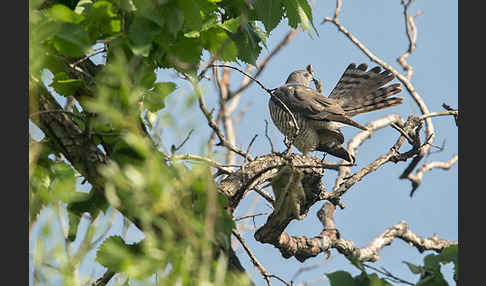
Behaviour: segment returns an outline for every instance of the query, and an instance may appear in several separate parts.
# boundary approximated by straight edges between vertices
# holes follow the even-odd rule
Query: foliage
[[[419,286],[441,286],[448,285],[441,272],[441,264],[454,263],[454,275],[453,277],[456,282],[458,281],[458,245],[453,245],[446,248],[439,254],[429,254],[424,259],[424,265],[420,266],[404,261],[404,262],[412,273],[420,275],[420,278],[415,285]],[[392,285],[385,278],[387,278],[396,281],[395,277],[386,276],[383,278],[379,278],[377,274],[373,273],[371,274],[367,273],[364,265],[353,257],[348,257],[351,263],[361,271],[361,274],[353,277],[351,274],[345,271],[334,271],[336,272],[326,274],[330,281],[332,286],[363,286],[374,285],[379,286]]]
[[[47,71],[53,75],[50,87],[63,98],[74,97],[79,105],[75,105],[70,117],[87,138],[102,148],[109,157],[109,162],[97,170],[104,181],[104,191],[92,186],[88,193],[81,192],[78,177],[83,175],[82,170],[73,169],[54,138],[45,137],[40,143],[31,139],[29,163],[30,225],[35,224],[42,207],[54,207],[63,202],[69,220],[65,243],[69,244],[81,239],[81,246],[74,258],[58,261],[67,272],[63,279],[65,285],[82,285],[73,271],[90,248],[94,230],[94,222],[90,221],[90,231],[84,234],[80,233],[82,217],[88,213],[92,219],[101,216],[111,207],[116,209],[143,231],[145,238],[136,244],[126,244],[120,236],[113,236],[103,241],[96,254],[96,261],[110,270],[122,273],[129,279],[147,279],[155,273],[166,273],[159,277],[159,285],[193,285],[194,279],[216,285],[249,284],[248,277],[227,269],[231,233],[234,223],[224,210],[225,198],[216,194],[215,183],[207,167],[188,167],[183,164],[169,161],[147,136],[143,116],[147,113],[153,114],[165,107],[165,99],[178,88],[174,82],[156,82],[156,69],[171,69],[189,78],[195,78],[205,51],[226,61],[255,64],[269,34],[283,18],[288,18],[290,26],[309,30],[312,14],[307,0],[272,1],[269,7],[266,1],[258,1],[252,4],[245,1],[151,0],[81,0],[77,1],[31,0],[29,4],[29,45],[30,81],[39,81]],[[101,53],[106,56],[106,65],[88,68],[89,56]],[[31,102],[31,112],[37,111]]]
[[[454,245],[446,248],[439,254],[431,254],[427,255],[424,259],[424,266],[419,266],[415,265],[409,262],[403,261],[409,268],[411,272],[415,274],[420,275],[420,278],[416,285],[429,286],[448,285],[443,276],[440,270],[441,268],[441,264],[446,264],[452,262],[454,263],[454,272],[453,279],[458,282],[458,245]]]

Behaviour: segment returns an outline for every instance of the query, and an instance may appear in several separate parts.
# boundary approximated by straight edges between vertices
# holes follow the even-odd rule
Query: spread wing
[[[377,66],[367,71],[368,65],[363,63],[356,67],[356,63],[351,63],[346,69],[335,87],[329,96],[329,98],[339,99],[342,107],[348,116],[352,116],[360,113],[367,112],[401,104],[403,100],[401,97],[387,98],[393,95],[401,92],[400,83],[393,84],[383,87],[384,85],[393,80],[395,76],[388,70],[381,72],[381,67]]]
[[[274,93],[276,96],[281,99],[286,106],[293,112],[299,113],[305,118],[312,120],[328,120],[335,121],[351,125],[364,130],[368,130],[367,129],[349,118],[339,103],[339,100],[332,98],[327,98],[307,86],[294,84],[287,84],[277,89]]]

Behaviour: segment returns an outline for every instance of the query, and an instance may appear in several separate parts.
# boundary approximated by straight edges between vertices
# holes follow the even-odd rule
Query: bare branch
[[[392,114],[387,116],[373,121],[365,125],[369,129],[366,131],[361,131],[350,140],[348,142],[348,152],[356,158],[358,148],[364,141],[370,138],[374,132],[396,122],[401,122],[403,125],[403,120],[396,114]],[[339,168],[339,173],[336,179],[336,184],[335,182],[336,189],[343,182],[344,178],[349,176],[351,171],[350,167],[343,166]]]
[[[445,116],[452,115],[455,117],[457,117],[459,113],[457,110],[452,110],[448,111],[442,112],[437,112],[425,114],[421,116],[417,117],[421,120],[425,120],[427,118],[439,116]]]
[[[95,286],[106,286],[112,278],[116,273],[111,271],[106,271],[105,273],[92,284],[90,285]]]
[[[363,267],[364,266],[373,270],[386,276],[385,278],[397,283],[401,283],[414,286],[415,284],[402,279],[394,275],[390,272],[384,268],[381,268],[384,270],[381,270],[370,265],[363,263]]]
[[[191,129],[186,137],[181,143],[180,145],[176,147],[177,146],[173,145],[171,147],[171,153],[173,154],[182,148],[183,145],[187,142],[194,131],[194,129]]]
[[[204,162],[205,163],[212,167],[216,168],[221,171],[225,174],[230,174],[233,172],[228,168],[235,167],[240,167],[240,165],[235,164],[225,165],[219,164],[219,163],[208,158],[197,155],[191,154],[184,154],[180,155],[175,155],[167,156],[165,159],[169,161],[172,160],[188,160]]]
[[[439,161],[427,163],[425,164],[417,170],[415,175],[410,174],[408,177],[412,183],[412,190],[410,194],[410,197],[412,197],[414,193],[420,184],[422,180],[422,178],[425,172],[429,171],[435,168],[439,168],[444,170],[448,170],[458,161],[458,157],[459,156],[455,155],[447,162],[439,162]]]
[[[415,14],[414,16],[410,16],[408,11],[411,4],[414,0],[409,0],[406,2],[402,0],[401,3],[404,7],[404,16],[407,38],[408,36],[409,45],[408,50],[401,55],[397,60],[405,71],[407,72],[407,79],[410,80],[413,74],[413,67],[406,62],[407,57],[414,52],[416,45],[417,35],[417,31],[414,20],[420,13]]]
[[[286,285],[291,286],[291,285],[284,280],[275,275],[269,274],[268,273],[261,263],[258,261],[256,257],[248,247],[241,236],[237,231],[233,229],[232,234],[236,237],[247,253],[255,267],[258,269],[266,281],[267,285],[271,285],[270,280],[270,278],[275,278],[277,279]]]
[[[266,212],[262,212],[264,213],[259,213],[252,215],[242,216],[244,217],[233,218],[233,221],[238,221],[246,219],[253,218],[257,216],[267,215],[270,213]]]
[[[212,119],[212,115],[207,108],[205,103],[204,98],[197,82],[191,79],[191,81],[198,97],[199,105],[201,110],[205,116],[208,122],[208,124],[213,130],[221,141],[220,144],[232,151],[238,154],[244,158],[246,158],[250,161],[252,161],[253,157],[239,148],[234,145],[229,141],[225,137],[220,129],[217,125]]]
[[[254,81],[255,82],[262,88],[269,93],[271,93],[271,90],[267,88],[258,80],[254,77],[245,72],[238,68],[232,66],[226,65],[213,65],[211,66],[218,67],[224,67],[233,69],[238,71]]]
[[[265,135],[271,147],[271,153],[272,153],[276,152],[274,150],[274,146],[268,134],[268,122],[269,121],[265,120]]]

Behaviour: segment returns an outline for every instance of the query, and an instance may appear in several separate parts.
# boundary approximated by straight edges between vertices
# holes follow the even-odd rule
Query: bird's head
[[[299,70],[292,72],[289,76],[286,82],[286,84],[299,84],[304,85],[309,87],[311,82],[314,78],[313,75],[306,70]]]

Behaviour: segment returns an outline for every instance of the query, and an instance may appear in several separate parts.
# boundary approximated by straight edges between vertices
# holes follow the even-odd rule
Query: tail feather
[[[328,120],[334,121],[338,122],[343,123],[347,125],[353,126],[360,129],[365,130],[365,131],[369,129],[364,126],[353,120],[346,115],[337,115],[331,114],[325,118]]]
[[[345,111],[347,116],[353,116],[362,113],[382,109],[401,104],[405,98],[399,97],[388,98],[402,91],[400,87],[400,83],[396,83],[385,87],[380,88],[373,92],[368,94],[369,95],[362,96],[353,101],[349,101],[342,105],[343,110]]]
[[[347,116],[354,116],[358,114],[369,112],[377,110],[383,109],[394,106],[399,105],[403,103],[404,98],[400,97],[393,97],[395,98],[382,99],[381,101],[375,102],[371,102],[370,104],[366,105],[357,106],[346,109],[344,109],[346,113]]]

